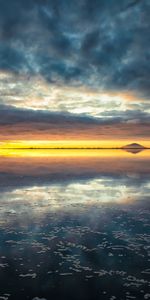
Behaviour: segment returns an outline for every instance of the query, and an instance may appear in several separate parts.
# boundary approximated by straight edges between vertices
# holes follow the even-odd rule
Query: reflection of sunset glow
[[[150,150],[145,150],[135,154],[123,150],[117,149],[118,150],[108,149],[59,149],[0,149],[0,156],[17,157],[68,157],[96,157],[119,158],[123,158],[142,159],[150,157]]]

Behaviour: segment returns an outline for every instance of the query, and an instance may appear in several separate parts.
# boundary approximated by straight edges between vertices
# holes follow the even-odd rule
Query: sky
[[[50,142],[79,141],[97,141],[103,146],[118,146],[132,142],[138,142],[150,147],[150,113],[149,94],[150,84],[149,80],[150,66],[150,45],[149,30],[150,20],[149,16],[150,10],[150,0],[144,0],[45,0],[0,0],[0,146],[13,144],[14,142],[26,144],[31,141],[37,145],[42,141]]]

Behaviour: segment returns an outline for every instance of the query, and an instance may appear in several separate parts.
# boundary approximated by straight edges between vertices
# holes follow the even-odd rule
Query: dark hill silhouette
[[[137,143],[132,143],[130,144],[129,144],[125,146],[124,146],[121,148],[128,149],[145,149],[145,147]]]
[[[122,149],[123,149],[134,154],[136,154],[140,152],[145,149],[147,149],[145,147],[137,143],[132,143],[130,144],[129,144],[125,146],[122,147]]]

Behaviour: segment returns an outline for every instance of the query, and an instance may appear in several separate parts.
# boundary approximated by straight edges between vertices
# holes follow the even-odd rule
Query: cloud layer
[[[150,71],[149,58],[150,41],[149,36],[149,20],[150,4],[148,0],[143,1],[137,0],[113,0],[109,1],[99,0],[83,0],[79,1],[61,0],[26,0],[0,1],[0,102],[3,108],[1,113],[5,113],[6,119],[2,118],[1,123],[14,123],[14,118],[23,123],[26,115],[26,121],[33,122],[41,122],[47,124],[48,116],[45,112],[46,110],[62,114],[62,118],[66,117],[70,120],[70,114],[79,114],[86,118],[94,117],[103,119],[114,124],[116,120],[141,124],[147,122],[150,116],[149,93],[149,75]],[[29,110],[24,114],[13,110],[12,107]],[[32,119],[30,110],[44,110],[42,114],[33,111]],[[60,122],[56,115],[56,123]],[[74,124],[74,116],[72,116],[72,124]]]
[[[1,40],[0,55],[0,68],[4,70],[9,70],[18,73],[24,73],[29,75],[40,74],[50,82],[61,81],[74,84],[81,83],[92,85],[99,85],[107,89],[126,89],[138,91],[146,96],[149,91],[148,77],[149,73],[149,24],[149,15],[150,5],[149,1],[113,0],[108,2],[102,0],[98,1],[82,0],[80,2],[67,0],[27,1],[23,0],[5,1],[0,0],[0,23],[1,27],[0,36]]]
[[[34,110],[20,109],[4,105],[5,106],[0,105],[0,139],[3,140],[52,140],[84,140],[82,139],[91,140],[114,140],[120,139],[149,140],[149,127],[150,123],[148,114],[137,111],[132,112],[128,111],[119,116],[115,115],[115,111],[113,117],[109,117],[109,113],[105,119],[105,113],[102,118],[96,118],[84,115],[73,114],[58,112],[50,112],[46,110]]]

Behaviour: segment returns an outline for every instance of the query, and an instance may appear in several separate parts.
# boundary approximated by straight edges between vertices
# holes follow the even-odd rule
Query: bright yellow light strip
[[[135,154],[122,150],[116,149],[118,150],[106,149],[108,150],[84,149],[49,149],[38,149],[34,150],[28,149],[0,149],[0,156],[11,157],[62,157],[88,157],[117,158],[115,159],[122,158],[126,158],[141,159],[150,158],[150,150],[145,150]]]
[[[7,148],[19,148],[17,149],[24,148],[48,148],[52,149],[59,148],[65,149],[66,148],[113,148],[121,148],[121,147],[132,143],[135,142],[144,146],[145,147],[150,148],[150,141],[146,140],[105,140],[101,141],[97,140],[64,140],[40,141],[36,140],[34,141],[30,141],[20,140],[18,141],[1,141],[0,144],[0,149]]]

